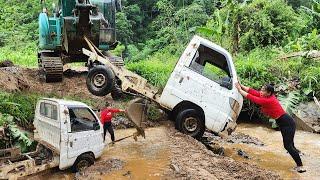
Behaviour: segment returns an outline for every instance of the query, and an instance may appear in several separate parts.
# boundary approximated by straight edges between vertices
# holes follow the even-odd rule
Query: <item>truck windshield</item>
[[[74,132],[78,132],[85,131],[94,130],[94,125],[97,121],[95,117],[89,109],[84,107],[69,107],[69,112],[71,127],[71,131]]]
[[[230,82],[231,81],[231,77],[226,57],[220,53],[203,45],[200,45],[190,65],[190,68],[196,72],[220,84],[224,81]]]

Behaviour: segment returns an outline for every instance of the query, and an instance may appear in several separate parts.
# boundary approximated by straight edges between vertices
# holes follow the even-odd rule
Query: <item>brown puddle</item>
[[[264,142],[265,146],[258,146],[251,144],[231,144],[229,143],[224,145],[226,150],[225,155],[231,157],[236,160],[248,162],[252,162],[264,168],[278,172],[283,179],[320,179],[320,135],[301,131],[297,131],[295,137],[295,145],[298,149],[304,153],[302,160],[308,172],[301,174],[299,174],[292,170],[295,165],[294,161],[292,160],[290,156],[283,147],[282,138],[280,131],[276,131],[265,127],[260,127],[254,124],[239,124],[236,131],[255,137]],[[238,155],[237,152],[238,148],[244,151],[249,155],[250,159],[246,159]]]
[[[112,158],[116,158],[121,160],[125,162],[123,169],[109,173],[100,177],[103,179],[160,179],[164,177],[164,172],[169,165],[169,159],[170,153],[168,149],[168,143],[167,130],[163,127],[159,127],[157,128],[151,128],[146,130],[147,137],[144,139],[140,137],[136,143],[132,138],[121,141],[110,147],[106,149],[102,157],[104,159]],[[136,131],[135,129],[128,129],[116,131],[116,137],[124,137],[130,135]]]

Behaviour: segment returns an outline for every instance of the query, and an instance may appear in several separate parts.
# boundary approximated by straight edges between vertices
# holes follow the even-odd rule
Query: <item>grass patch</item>
[[[31,46],[22,48],[24,49],[15,50],[15,48],[8,46],[0,48],[0,61],[7,60],[11,60],[14,64],[19,65],[25,67],[37,67],[38,65],[37,53],[37,49],[35,47]]]

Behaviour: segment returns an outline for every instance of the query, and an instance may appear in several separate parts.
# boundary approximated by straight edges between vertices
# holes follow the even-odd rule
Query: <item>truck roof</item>
[[[60,99],[52,98],[42,98],[42,100],[51,101],[55,102],[61,105],[70,106],[77,106],[88,107],[87,105],[81,102],[69,100]]]
[[[229,56],[230,57],[231,57],[230,53],[225,49],[221,46],[209,40],[204,38],[197,35],[194,35],[193,39],[194,38],[198,39],[208,45],[211,45],[212,46],[221,53],[222,53]]]

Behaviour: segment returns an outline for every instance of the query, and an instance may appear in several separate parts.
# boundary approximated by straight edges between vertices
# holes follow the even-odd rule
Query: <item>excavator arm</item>
[[[143,123],[146,119],[146,115],[147,107],[148,102],[152,101],[159,104],[160,95],[157,93],[160,91],[148,83],[146,79],[129,70],[122,66],[121,67],[113,65],[107,57],[103,55],[100,51],[88,38],[84,37],[84,38],[87,43],[90,50],[83,48],[83,53],[89,57],[88,64],[104,64],[107,68],[111,69],[115,76],[121,80],[121,88],[123,92],[129,93],[133,93],[140,97],[133,100],[128,103],[126,110],[126,114],[129,120],[133,122],[137,129],[137,133],[133,136],[143,135],[141,136],[145,137],[145,135],[143,127]]]

